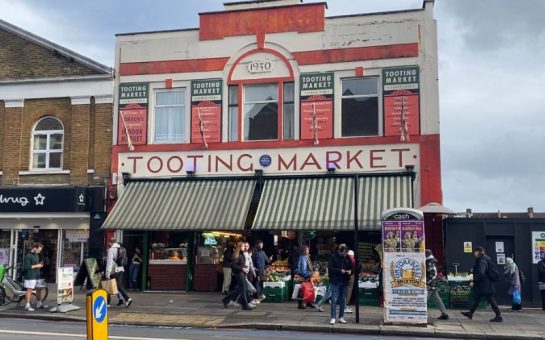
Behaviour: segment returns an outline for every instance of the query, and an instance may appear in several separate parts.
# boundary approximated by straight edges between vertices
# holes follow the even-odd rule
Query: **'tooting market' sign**
[[[329,139],[333,137],[333,116],[334,84],[334,73],[310,73],[308,74],[302,74],[300,78],[301,90],[300,97],[301,109],[300,113],[301,117],[301,139],[312,139],[316,140],[323,139]]]
[[[191,126],[191,142],[200,144],[217,143],[221,142],[221,124],[222,102],[222,79],[212,79],[210,80],[196,80],[191,82],[191,101],[192,105]]]
[[[4,213],[23,212],[75,212],[86,211],[87,205],[87,197],[85,188],[16,188],[12,189],[0,189],[0,212]]]
[[[128,134],[132,145],[145,145],[147,142],[147,124],[149,83],[124,83],[119,85],[119,91],[118,144],[121,145],[127,145],[129,141]]]
[[[419,146],[415,144],[408,144],[398,145],[353,146],[325,147],[282,149],[268,149],[174,152],[139,152],[123,153],[119,154],[118,173],[127,172],[137,177],[160,177],[185,176],[187,169],[194,170],[197,175],[209,176],[220,175],[226,176],[251,174],[257,169],[262,169],[265,174],[312,174],[325,172],[330,167],[335,167],[338,172],[350,172],[405,171],[405,165],[414,165],[418,171],[419,159]]]

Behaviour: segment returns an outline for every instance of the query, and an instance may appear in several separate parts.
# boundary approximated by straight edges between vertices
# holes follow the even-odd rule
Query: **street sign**
[[[99,289],[87,295],[86,313],[87,325],[87,340],[108,340],[108,320],[107,293],[105,290]]]

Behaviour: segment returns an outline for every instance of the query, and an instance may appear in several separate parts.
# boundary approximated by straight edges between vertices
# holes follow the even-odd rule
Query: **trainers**
[[[25,306],[25,309],[23,310],[27,311],[31,311],[31,312],[36,310],[30,306]]]
[[[496,317],[488,321],[493,322],[503,322],[503,320],[502,316],[496,316]]]
[[[331,321],[329,323],[332,325],[336,324],[335,323],[335,319],[333,318],[329,320]]]
[[[321,306],[317,306],[316,308],[319,312],[323,312],[324,310]]]
[[[345,313],[349,314],[353,313],[353,310],[347,307],[346,309],[345,307]]]
[[[461,314],[465,316],[469,319],[471,320],[473,316],[474,315],[470,312],[461,312]]]
[[[117,304],[117,306],[120,306],[124,304],[126,302],[123,300],[119,300]]]
[[[342,324],[346,324],[347,322],[344,318],[344,317],[340,318],[339,317],[339,322]]]
[[[251,305],[252,304],[256,305],[260,303],[261,302],[257,299],[255,299],[251,301]]]
[[[132,298],[129,298],[125,304],[126,309],[127,308],[131,306],[130,305],[132,304]]]
[[[259,298],[260,301],[262,301],[266,299],[266,297],[263,293]]]
[[[449,319],[449,315],[447,314],[443,314],[437,319],[440,320],[447,320]]]

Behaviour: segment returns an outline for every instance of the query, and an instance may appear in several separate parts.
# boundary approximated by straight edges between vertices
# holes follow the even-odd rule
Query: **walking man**
[[[341,244],[335,252],[330,258],[328,262],[328,272],[332,297],[331,298],[331,303],[330,324],[335,324],[337,302],[339,302],[339,316],[338,321],[343,324],[348,323],[344,318],[344,314],[346,306],[346,291],[353,268],[351,263],[347,258],[347,247],[345,244]]]
[[[41,275],[40,270],[43,266],[43,262],[40,261],[39,254],[43,250],[43,245],[39,243],[35,243],[32,247],[31,251],[25,255],[24,260],[23,266],[24,286],[26,290],[25,299],[26,299],[25,310],[28,311],[34,311],[30,304],[31,295],[33,290],[36,289],[36,294],[37,304],[36,308],[43,309],[44,307],[41,300],[41,288],[40,277]]]
[[[442,320],[448,320],[449,316],[442,300],[439,295],[438,287],[437,272],[437,265],[438,261],[433,255],[431,249],[426,249],[425,253],[426,257],[426,278],[428,293],[428,298],[432,298],[435,303],[439,308],[441,312],[441,316],[437,319]]]
[[[474,299],[471,308],[468,312],[463,312],[461,313],[469,319],[472,319],[480,301],[483,297],[486,298],[496,315],[490,322],[503,322],[503,319],[497,303],[494,297],[495,292],[494,283],[499,280],[499,274],[495,266],[488,255],[486,255],[482,247],[477,247],[474,252],[474,255],[476,259],[473,268],[473,281],[470,285],[474,291]]]
[[[121,251],[121,247],[119,243],[117,243],[116,239],[112,238],[109,242],[110,247],[107,252],[107,260],[105,272],[105,276],[108,281],[111,278],[115,278],[118,290],[120,294],[118,294],[119,301],[117,305],[120,306],[124,304],[126,308],[132,304],[132,300],[129,296],[124,287],[124,282],[123,278],[124,274],[124,269],[123,265],[119,263],[119,257]]]
[[[264,276],[265,276],[266,266],[270,264],[270,260],[263,249],[263,241],[257,241],[255,249],[252,255],[252,259],[255,267],[256,273],[256,278],[254,282],[257,293],[257,300],[264,301],[265,297],[262,292],[261,286],[261,282]]]
[[[234,242],[229,242],[229,243],[223,254],[223,262],[222,266],[223,272],[223,276],[222,295],[226,295],[229,291],[232,280],[232,269],[231,269],[233,253],[235,248]]]

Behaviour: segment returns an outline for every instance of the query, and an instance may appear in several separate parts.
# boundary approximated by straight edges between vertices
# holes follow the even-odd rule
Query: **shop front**
[[[144,260],[141,276],[138,280],[142,288],[154,290],[179,290],[218,291],[221,282],[223,253],[229,243],[244,239],[253,244],[256,240],[263,240],[266,251],[277,261],[272,267],[273,271],[285,274],[289,252],[293,245],[308,244],[317,270],[325,275],[328,258],[338,243],[347,243],[352,250],[357,246],[363,281],[375,280],[379,259],[376,247],[380,242],[379,224],[381,211],[388,208],[413,205],[413,172],[363,175],[331,174],[308,176],[266,176],[207,178],[190,177],[177,179],[127,179],[123,193],[103,226],[106,229],[115,229],[123,232],[123,241],[130,254],[138,247],[143,250]],[[358,239],[354,238],[356,210],[358,218]]]
[[[37,242],[42,243],[44,247],[41,254],[44,265],[41,276],[48,282],[56,282],[56,269],[62,266],[78,267],[88,252],[88,244],[90,217],[88,210],[86,188],[34,188],[26,188],[0,189],[0,263],[13,266],[13,278],[21,278],[24,256],[31,250],[32,244]]]

